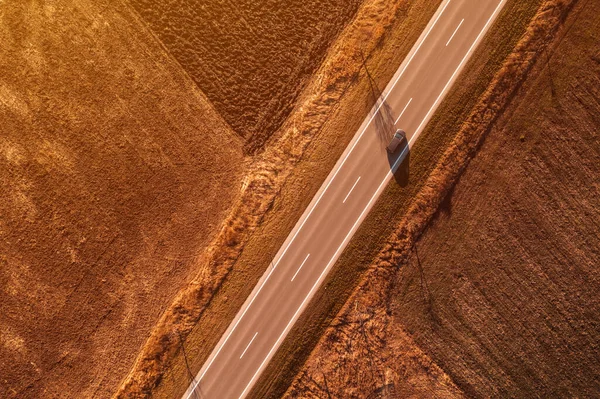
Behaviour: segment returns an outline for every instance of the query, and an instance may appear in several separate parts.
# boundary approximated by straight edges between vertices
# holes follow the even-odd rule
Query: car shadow
[[[393,154],[387,153],[388,162],[393,173],[394,180],[402,187],[406,187],[409,184],[410,148],[407,142],[405,140],[403,143],[403,147]],[[396,164],[400,161],[399,165]]]

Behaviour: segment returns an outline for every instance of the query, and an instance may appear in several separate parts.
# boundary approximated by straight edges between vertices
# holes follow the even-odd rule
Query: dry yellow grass
[[[119,2],[78,0],[31,2],[14,0],[0,2],[0,119],[2,123],[0,138],[0,357],[0,398],[109,397],[132,366],[138,352],[162,312],[195,270],[195,254],[210,241],[241,184],[242,141],[212,108],[206,98],[129,9]]]

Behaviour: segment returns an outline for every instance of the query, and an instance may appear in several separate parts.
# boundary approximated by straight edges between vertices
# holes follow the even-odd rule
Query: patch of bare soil
[[[137,16],[120,2],[77,0],[34,2],[10,1],[0,3],[0,118],[2,125],[0,141],[0,291],[0,398],[110,397],[132,366],[137,354],[158,318],[193,271],[198,251],[208,243],[240,189],[242,142],[214,110],[181,68],[164,51]]]
[[[220,113],[239,135],[247,140],[246,150],[252,153],[262,149],[265,142],[285,121],[293,108],[299,95],[320,65],[328,49],[339,33],[354,16],[362,0],[277,0],[257,1],[253,0],[223,1],[183,0],[170,1],[154,0],[128,0],[146,21],[173,55],[208,97]]]
[[[288,397],[378,397],[387,393],[392,396],[553,397],[594,397],[600,389],[599,350],[599,287],[600,242],[600,169],[600,91],[600,58],[596,44],[600,38],[599,3],[591,1],[546,0],[528,31],[481,100],[412,207],[373,264],[371,271],[340,313],[289,390]],[[406,366],[413,357],[395,349],[409,337],[426,359],[414,367],[431,388],[431,393],[406,381]],[[437,217],[416,244],[437,208]],[[512,104],[513,91],[527,77]],[[557,37],[548,48],[550,38]]]

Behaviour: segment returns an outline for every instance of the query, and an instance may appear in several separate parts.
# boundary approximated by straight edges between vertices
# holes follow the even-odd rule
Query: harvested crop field
[[[242,143],[178,64],[172,60],[137,16],[120,2],[78,0],[31,2],[13,0],[0,3],[0,118],[3,127],[0,142],[0,256],[0,396],[6,398],[110,397],[129,370],[155,322],[194,270],[197,253],[210,242],[241,185]]]
[[[600,302],[597,293],[600,288],[600,128],[600,55],[597,45],[600,38],[600,3],[593,1],[558,1],[545,1],[535,31],[544,31],[543,21],[555,18],[558,11],[572,8],[548,49],[538,53],[537,62],[509,105],[487,134],[484,142],[415,246],[403,251],[418,221],[406,219],[373,266],[369,279],[365,279],[308,360],[287,394],[291,397],[369,397],[375,395],[397,397],[596,397],[600,391]],[[492,107],[502,107],[498,96]],[[398,264],[387,264],[392,259],[403,260]],[[514,66],[524,59],[513,57]]]
[[[363,0],[271,0],[258,2],[254,0],[208,2],[201,0],[180,0],[167,2],[158,0],[130,0],[131,4],[147,22],[166,47],[208,97],[217,110],[239,135],[247,141],[245,148],[249,153],[261,150],[265,142],[283,123],[293,108],[298,96],[321,63],[328,48],[346,24],[351,20]]]
[[[514,104],[491,132],[481,151],[473,161],[435,222],[417,245],[418,250],[401,273],[394,295],[394,313],[397,320],[469,397],[595,397],[600,391],[600,300],[597,293],[600,289],[600,55],[597,44],[600,40],[600,2],[581,1],[573,12],[558,46],[550,54],[549,63],[543,57]],[[423,296],[419,275],[420,268],[429,291]]]

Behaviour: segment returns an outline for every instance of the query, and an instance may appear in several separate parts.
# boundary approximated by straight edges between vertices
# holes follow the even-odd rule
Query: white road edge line
[[[408,107],[411,102],[412,102],[413,98],[410,98],[409,100],[400,114],[396,120],[394,124],[395,125],[396,125]]]
[[[389,95],[430,33],[437,23],[446,8],[450,4],[451,0],[448,1],[439,13],[427,32],[423,37],[417,47],[408,60],[401,72],[393,83],[383,100],[371,117],[359,136],[354,142],[352,146],[340,165],[321,193],[317,200],[284,250],[267,276],[263,281],[257,292],[252,298],[250,302],[232,328],[229,332],[226,338],[222,342],[219,348],[215,354],[211,359],[201,375],[188,395],[186,399],[189,399],[197,386],[208,370],[230,337],[231,335],[250,307],[260,291],[266,283],[275,269],[279,262],[283,257],[301,229],[308,219],[333,180],[343,165],[362,136]]]
[[[373,200],[377,197],[384,186],[391,178],[400,161],[402,160],[407,150],[418,136],[419,131],[431,112],[437,105],[442,95],[447,91],[448,87],[468,57],[472,52],[475,46],[479,41],[482,35],[487,29],[490,23],[494,19],[500,8],[507,0],[500,0],[498,5],[469,49],[461,61],[461,62],[444,88],[409,141],[409,146],[405,147],[401,154],[376,191],[343,241],[321,274],[296,312],[263,361],[242,393],[238,398],[241,399],[245,396],[248,390],[272,354],[288,331],[309,298],[311,298],[315,290],[319,285],[326,273],[332,265],[338,254],[341,248],[344,247],[351,236],[356,229],[358,224],[362,219],[365,213],[370,207]]]
[[[242,358],[252,343],[256,337],[258,333],[259,332],[256,332],[251,340],[248,344],[244,351],[243,352],[240,357],[241,360]]]
[[[211,359],[192,389],[188,394],[187,399],[189,399],[204,376],[246,313],[250,307],[260,291],[266,283],[275,269],[279,262],[283,257],[301,229],[308,219],[333,180],[334,180],[337,174],[342,167],[356,145],[382,106],[401,77],[428,36],[451,1],[452,0],[448,0],[439,13],[427,32],[422,39],[404,66],[404,67],[384,97],[383,101],[379,105],[371,117],[359,136],[354,142],[352,146],[330,180],[325,187],[309,212],[282,253],[277,260],[267,276],[263,281],[258,290],[233,326],[215,354]]]
[[[446,44],[446,48],[452,40],[455,35],[463,23],[465,19],[463,18],[451,36]]]
[[[299,267],[294,275],[291,280],[293,282],[295,278],[309,257],[310,255],[310,253],[309,253]]]
[[[343,201],[344,204],[352,192],[354,188],[355,188],[361,177],[359,176],[358,178],[350,190],[347,194]]]

